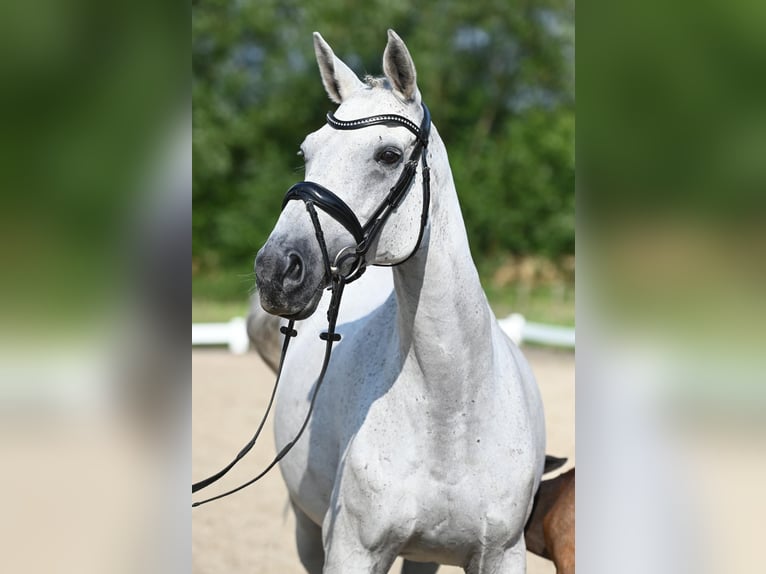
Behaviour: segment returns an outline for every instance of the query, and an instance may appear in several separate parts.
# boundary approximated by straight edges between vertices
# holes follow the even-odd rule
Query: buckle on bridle
[[[346,246],[337,253],[333,263],[330,267],[331,274],[341,276],[348,278],[357,274],[363,266],[364,258],[363,253],[359,250],[358,246]],[[347,273],[343,273],[340,266],[348,259],[354,256],[353,268]]]

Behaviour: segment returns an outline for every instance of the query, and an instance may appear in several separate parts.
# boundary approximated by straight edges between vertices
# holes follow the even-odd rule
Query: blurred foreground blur
[[[188,8],[149,2],[44,2],[5,2],[0,9],[0,362],[0,540],[1,572],[154,572],[189,571],[189,508],[179,489],[189,479],[189,374],[187,332],[191,183],[191,139],[188,80]]]
[[[766,352],[765,250],[766,160],[766,35],[766,5],[745,0],[727,3],[653,2],[638,3],[591,2],[578,13],[578,302],[577,403],[578,429],[577,555],[579,571],[591,573],[752,572],[762,570],[759,547],[766,506]]]

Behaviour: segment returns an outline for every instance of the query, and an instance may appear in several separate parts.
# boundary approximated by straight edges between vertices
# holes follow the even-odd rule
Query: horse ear
[[[416,82],[416,72],[413,60],[406,46],[402,40],[393,30],[389,29],[387,45],[384,52],[383,65],[384,72],[396,92],[406,101],[417,101],[420,97]]]
[[[318,32],[313,32],[314,46],[317,61],[324,86],[330,99],[334,102],[339,104],[354,91],[363,86],[363,84],[352,70],[334,54],[329,45]]]

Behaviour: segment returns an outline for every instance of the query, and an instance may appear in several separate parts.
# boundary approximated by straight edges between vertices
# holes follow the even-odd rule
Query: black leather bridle
[[[318,183],[307,181],[297,183],[288,190],[283,201],[283,209],[290,201],[299,200],[304,202],[313,222],[323,256],[328,278],[340,274],[345,277],[345,282],[349,283],[361,276],[367,265],[366,257],[371,245],[378,236],[388,219],[405,198],[415,179],[418,162],[422,163],[422,183],[423,201],[419,234],[413,250],[401,263],[409,259],[419,248],[427,222],[430,199],[430,172],[427,162],[427,148],[430,135],[431,122],[430,113],[426,105],[422,104],[423,117],[419,127],[406,117],[392,114],[382,114],[354,120],[340,120],[331,112],[327,114],[327,125],[338,130],[355,130],[377,125],[398,126],[404,127],[414,134],[416,139],[413,149],[397,181],[366,223],[362,226],[353,211],[338,195]],[[356,245],[341,249],[331,264],[314,206],[318,207],[342,225],[354,238]],[[342,267],[347,260],[352,260],[348,273],[343,274]]]
[[[318,392],[324,380],[334,343],[340,341],[341,336],[335,332],[340,303],[345,285],[359,278],[366,270],[368,251],[389,218],[406,196],[415,180],[418,163],[421,163],[423,200],[419,233],[414,248],[406,258],[392,265],[398,265],[410,259],[419,248],[427,225],[430,201],[430,170],[427,163],[427,148],[430,136],[431,120],[427,106],[422,104],[423,116],[420,126],[402,116],[391,114],[382,114],[354,120],[339,120],[331,112],[326,115],[329,127],[340,130],[354,130],[376,125],[399,126],[406,128],[416,136],[415,145],[397,181],[366,223],[362,226],[353,210],[335,193],[315,182],[305,181],[293,185],[284,196],[282,208],[295,199],[303,201],[311,219],[322,254],[326,273],[332,293],[327,315],[329,328],[319,336],[327,344],[320,374],[314,387],[306,417],[295,437],[287,443],[267,467],[255,477],[238,487],[216,496],[193,503],[194,507],[228,496],[260,480],[290,451],[305,431],[313,411]],[[287,325],[279,328],[284,337],[276,381],[265,413],[253,437],[240,451],[231,463],[215,474],[192,485],[192,493],[205,488],[222,477],[251,450],[264,426],[275,397],[290,339],[298,335],[294,325],[295,321],[290,319]],[[324,236],[315,207],[321,209],[350,232],[357,244],[340,249],[331,263]],[[347,272],[342,271],[347,261],[351,262]]]

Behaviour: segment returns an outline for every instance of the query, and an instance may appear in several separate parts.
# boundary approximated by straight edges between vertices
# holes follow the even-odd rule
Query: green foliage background
[[[379,75],[387,28],[394,28],[406,42],[417,65],[419,86],[448,149],[474,257],[485,275],[506,256],[530,256],[558,263],[574,255],[574,6],[571,0],[487,0],[475,1],[449,0],[418,2],[391,0],[301,2],[280,0],[207,0],[193,3],[193,274],[200,277],[235,269],[245,294],[254,256],[275,223],[285,189],[302,178],[301,162],[295,153],[304,136],[322,125],[325,112],[333,107],[323,90],[315,62],[311,34],[318,29],[336,52],[356,73]]]

